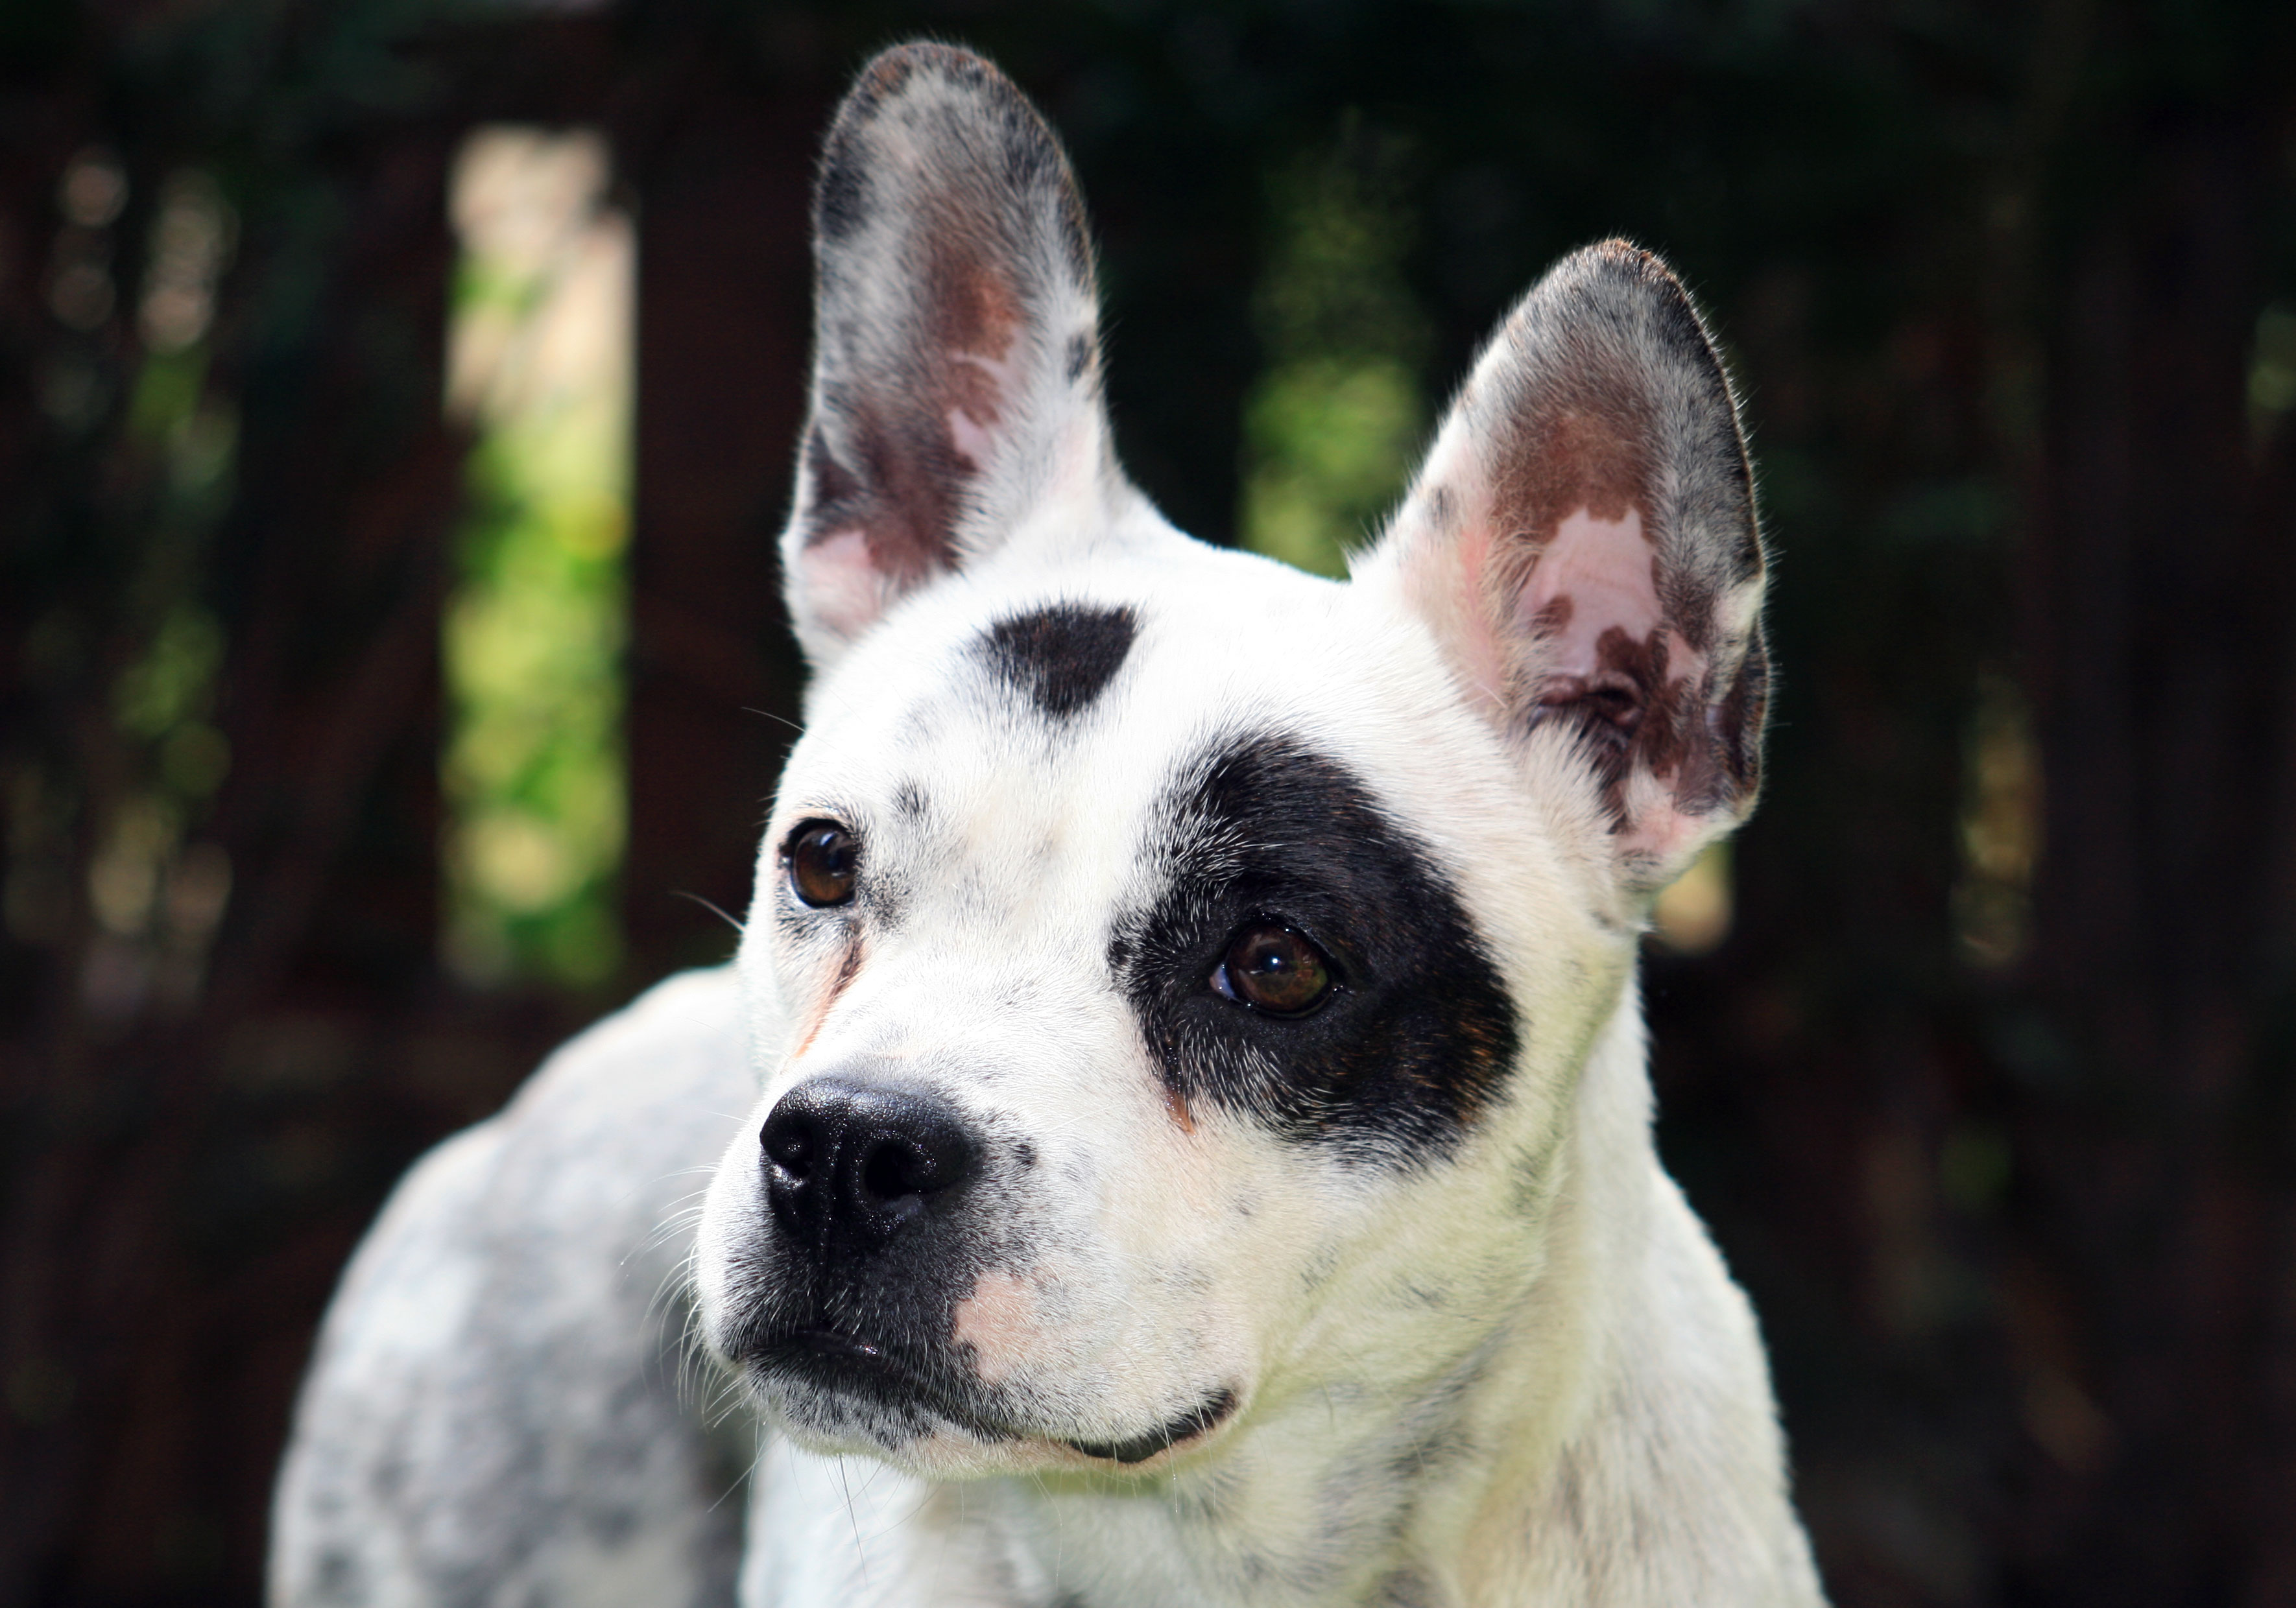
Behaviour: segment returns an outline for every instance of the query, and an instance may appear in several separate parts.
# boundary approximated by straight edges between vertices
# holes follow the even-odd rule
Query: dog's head
[[[1746,460],[1725,373],[1684,290],[1657,259],[1620,242],[1569,257],[1519,305],[1480,357],[1390,528],[1343,584],[1181,536],[1121,475],[1103,410],[1092,250],[1068,163],[1044,123],[994,68],[958,50],[912,45],[872,63],[830,131],[816,196],[818,348],[795,509],[783,543],[790,604],[816,676],[767,833],[740,963],[752,1002],[762,1098],[713,1183],[696,1260],[705,1333],[800,1440],[939,1473],[1161,1466],[1287,1400],[1422,1388],[1480,1343],[1539,1277],[1540,1223],[1568,1180],[1577,1076],[1620,1013],[1648,896],[1742,815],[1754,794],[1767,675],[1758,616],[1763,568]]]

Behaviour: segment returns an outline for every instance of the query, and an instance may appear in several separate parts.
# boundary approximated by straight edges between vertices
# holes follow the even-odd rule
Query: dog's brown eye
[[[849,831],[833,822],[816,820],[800,824],[788,838],[785,853],[791,886],[800,901],[814,908],[843,905],[852,898],[857,865],[857,845]]]
[[[1271,922],[1249,925],[1235,935],[1212,979],[1216,991],[1267,1014],[1288,1016],[1302,1016],[1320,1004],[1332,987],[1327,959],[1311,941],[1290,927]]]

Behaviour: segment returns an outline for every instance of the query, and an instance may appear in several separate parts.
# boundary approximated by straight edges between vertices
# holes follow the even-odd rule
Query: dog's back
[[[346,1273],[319,1340],[277,1490],[269,1598],[283,1608],[381,1608],[386,1604],[720,1607],[731,1600],[742,1537],[738,1483],[750,1450],[745,1424],[721,1444],[703,1430],[704,1387],[685,1374],[684,1264],[699,1191],[754,1089],[730,969],[676,976],[559,1050],[500,1114],[434,1149],[402,1182]]]

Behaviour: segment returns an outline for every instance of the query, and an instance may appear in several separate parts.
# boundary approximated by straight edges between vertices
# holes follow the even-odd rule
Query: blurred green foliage
[[[475,452],[470,473],[473,504],[461,543],[459,582],[442,625],[452,723],[444,759],[446,798],[453,812],[448,939],[452,961],[471,980],[490,984],[522,975],[590,985],[611,975],[619,962],[615,877],[624,828],[619,658],[625,634],[623,443],[590,440],[584,454],[566,452],[567,421],[547,419],[496,428]]]
[[[1267,180],[1267,241],[1253,305],[1263,366],[1242,405],[1241,500],[1236,524],[1242,545],[1323,575],[1344,575],[1347,553],[1367,539],[1400,493],[1427,426],[1423,375],[1430,345],[1425,318],[1404,272],[1414,237],[1414,214],[1399,195],[1405,156],[1393,143],[1368,135],[1350,118],[1331,150],[1309,153],[1277,168]]]
[[[587,375],[587,387],[522,397],[487,417],[468,470],[471,496],[442,633],[451,720],[442,779],[452,819],[447,853],[447,955],[473,983],[527,976],[595,985],[621,965],[615,878],[626,824],[622,770],[622,658],[627,593],[621,562],[629,535],[629,408],[626,371]],[[454,315],[467,320],[485,299],[485,274],[464,277]]]
[[[626,220],[602,205],[608,156],[598,135],[506,127],[479,130],[463,143],[450,204],[462,227],[462,257],[449,313],[447,404],[479,432],[465,477],[470,493],[442,633],[449,719],[441,779],[447,809],[446,953],[466,980],[490,984],[521,978],[589,986],[613,977],[622,962],[617,876],[626,827],[623,711],[630,480],[630,234]]]

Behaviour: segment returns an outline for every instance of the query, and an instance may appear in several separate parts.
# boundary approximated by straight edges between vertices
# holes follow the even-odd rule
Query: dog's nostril
[[[792,1181],[802,1182],[811,1174],[820,1146],[816,1130],[808,1113],[777,1109],[760,1131],[761,1146],[768,1161]]]
[[[898,1139],[885,1139],[872,1147],[865,1156],[860,1176],[861,1191],[873,1204],[890,1204],[932,1193],[941,1186],[940,1169],[931,1155]]]
[[[806,1136],[786,1136],[779,1144],[770,1143],[767,1147],[768,1155],[777,1166],[794,1179],[802,1179],[810,1172],[813,1147]]]

